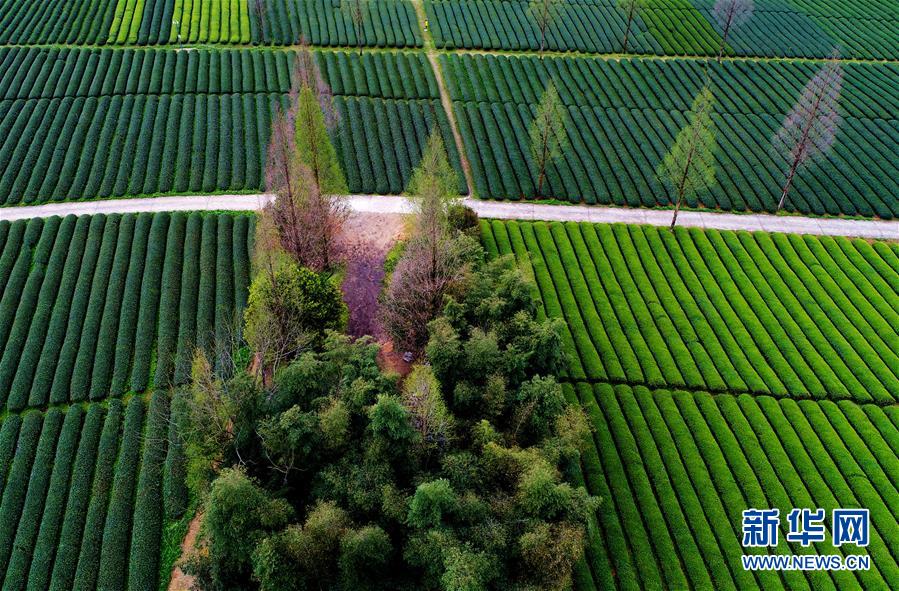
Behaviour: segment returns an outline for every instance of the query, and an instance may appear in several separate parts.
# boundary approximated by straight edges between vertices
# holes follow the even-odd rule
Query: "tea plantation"
[[[195,349],[202,348],[220,372],[240,345],[253,263],[256,215],[214,211],[66,215],[68,207],[106,199],[188,196],[203,210],[206,195],[262,193],[273,185],[266,173],[274,108],[290,102],[298,53],[311,50],[335,114],[328,131],[350,194],[403,195],[433,131],[442,136],[459,195],[488,199],[671,210],[678,198],[659,173],[661,163],[696,116],[694,99],[706,85],[714,97],[714,180],[685,195],[684,209],[812,216],[823,224],[899,220],[899,0],[754,0],[749,18],[725,32],[715,0],[641,0],[631,21],[617,0],[548,0],[551,21],[541,33],[534,0],[0,0],[0,589],[20,591],[165,590],[198,499],[187,496],[185,458],[171,405],[174,388],[189,382]],[[899,224],[894,242],[713,229],[481,219],[478,235],[490,257],[511,256],[532,280],[542,316],[558,319],[566,361],[558,376],[568,401],[584,409],[592,429],[586,449],[564,477],[603,499],[587,530],[584,557],[574,569],[573,591],[661,589],[899,589]],[[869,508],[872,538],[867,548],[786,542],[786,519],[774,549],[741,546],[742,511],[751,508]],[[801,160],[782,212],[778,206],[789,165],[772,141],[779,127],[810,112],[809,87],[836,55],[840,72],[831,118],[799,129],[819,137],[820,157]],[[870,555],[867,571],[744,571],[741,554]],[[557,90],[563,141],[541,171],[533,127],[550,81]],[[57,208],[27,220],[3,221],[6,207],[40,205]]]

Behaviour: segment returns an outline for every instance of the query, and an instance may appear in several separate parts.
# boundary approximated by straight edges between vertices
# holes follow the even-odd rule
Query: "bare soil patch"
[[[378,298],[382,288],[384,279],[384,264],[387,254],[397,241],[406,235],[407,216],[393,214],[353,213],[344,226],[343,235],[348,251],[346,272],[342,288],[349,311],[348,333],[355,337],[370,335],[383,344],[387,339],[380,324]]]
[[[203,514],[198,510],[191,521],[184,539],[181,545],[182,557],[188,555],[194,548],[202,521]],[[176,564],[172,571],[168,591],[190,591],[194,582],[194,578],[184,573],[176,562]]]

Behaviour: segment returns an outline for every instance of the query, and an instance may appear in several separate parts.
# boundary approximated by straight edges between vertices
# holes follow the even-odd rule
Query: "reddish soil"
[[[409,364],[402,360],[402,352],[394,352],[392,344],[380,325],[378,298],[382,289],[384,277],[384,263],[389,250],[406,234],[407,216],[391,214],[353,213],[343,229],[348,252],[348,264],[342,288],[349,311],[348,333],[356,337],[371,335],[381,344],[382,349],[379,355],[379,362],[383,369],[405,375],[409,372]]]
[[[187,555],[194,548],[202,520],[202,513],[198,510],[191,521],[184,539],[181,545],[182,553],[182,557]],[[168,591],[191,591],[194,580],[192,576],[186,575],[176,563],[172,571]]]

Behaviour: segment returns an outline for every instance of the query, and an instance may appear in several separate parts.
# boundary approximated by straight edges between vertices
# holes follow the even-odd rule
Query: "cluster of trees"
[[[276,197],[260,214],[256,229],[253,266],[255,273],[248,298],[243,335],[256,357],[256,368],[265,378],[305,349],[320,343],[326,330],[339,330],[345,323],[347,314],[333,272],[340,264],[344,249],[341,232],[349,213],[346,203],[346,184],[330,134],[336,129],[337,117],[332,94],[321,73],[311,52],[305,46],[297,54],[292,73],[292,86],[286,110],[275,106],[265,174],[267,189]]]
[[[417,206],[411,233],[381,295],[381,322],[398,345],[420,357],[405,380],[378,368],[379,347],[367,336],[354,340],[342,333],[346,309],[330,275],[340,257],[339,240],[307,220],[340,220],[338,173],[327,136],[327,95],[313,66],[300,63],[289,109],[278,114],[267,174],[275,199],[257,225],[255,275],[249,294],[244,334],[255,360],[249,367],[220,373],[200,350],[193,361],[191,384],[175,395],[172,412],[185,454],[188,486],[203,500],[204,519],[197,548],[183,562],[203,590],[408,589],[567,589],[574,564],[582,557],[587,520],[600,501],[567,481],[568,471],[578,466],[580,449],[591,440],[589,423],[580,407],[569,405],[553,376],[563,367],[559,320],[538,320],[535,291],[510,257],[490,261],[476,239],[477,217],[458,203],[455,175],[438,132],[432,135],[407,190]]]

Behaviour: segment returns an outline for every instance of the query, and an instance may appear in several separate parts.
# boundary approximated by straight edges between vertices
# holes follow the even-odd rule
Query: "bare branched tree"
[[[419,352],[427,340],[427,325],[442,309],[445,295],[467,274],[468,246],[452,230],[448,221],[450,208],[458,202],[455,171],[449,163],[441,136],[436,130],[430,137],[420,163],[413,174],[407,192],[415,204],[415,229],[394,271],[382,304],[382,320],[385,329],[398,347],[408,351]]]
[[[360,57],[362,54],[362,50],[364,38],[364,26],[368,10],[368,0],[341,0],[340,5],[342,10],[347,13],[353,24],[354,32],[357,42],[357,47]]]
[[[273,118],[266,170],[266,188],[277,196],[268,208],[270,217],[281,238],[281,245],[299,264],[317,271],[328,270],[339,259],[341,247],[338,239],[349,212],[346,202],[346,184],[328,133],[328,125],[336,125],[337,120],[330,89],[324,81],[311,52],[302,48],[298,53],[293,72],[293,84],[289,99],[289,108],[285,110],[276,105]]]
[[[626,19],[626,23],[622,46],[622,53],[626,53],[627,51],[630,33],[634,19],[638,16],[639,12],[643,8],[644,0],[618,0],[618,7],[625,13]]]
[[[825,155],[835,142],[841,119],[838,109],[843,79],[843,71],[837,55],[836,53],[805,86],[798,101],[786,117],[781,127],[772,139],[773,152],[786,170],[786,177],[777,211],[783,208],[797,172],[805,163]]]
[[[267,11],[267,0],[252,0],[251,6],[257,21],[260,34],[264,39]]]
[[[718,58],[719,64],[723,56],[726,46],[729,33],[733,27],[738,27],[750,19],[754,11],[754,0],[716,0],[713,10],[713,15],[716,20],[723,30],[721,46],[720,46]]]
[[[536,115],[529,127],[530,149],[532,159],[537,169],[537,195],[542,197],[547,165],[562,157],[563,151],[569,143],[566,129],[567,121],[567,112],[556,89],[554,82],[550,80],[536,109]]]
[[[714,102],[714,98],[708,84],[702,88],[692,104],[690,121],[678,134],[672,147],[659,166],[656,173],[660,180],[674,190],[677,195],[671,229],[675,226],[679,211],[687,195],[695,194],[699,189],[711,187],[715,181],[716,172],[714,156],[716,141],[714,122],[711,118]]]
[[[528,11],[536,24],[540,32],[540,40],[539,53],[542,60],[546,42],[546,33],[548,29],[555,21],[562,7],[563,0],[530,0],[528,7]]]

